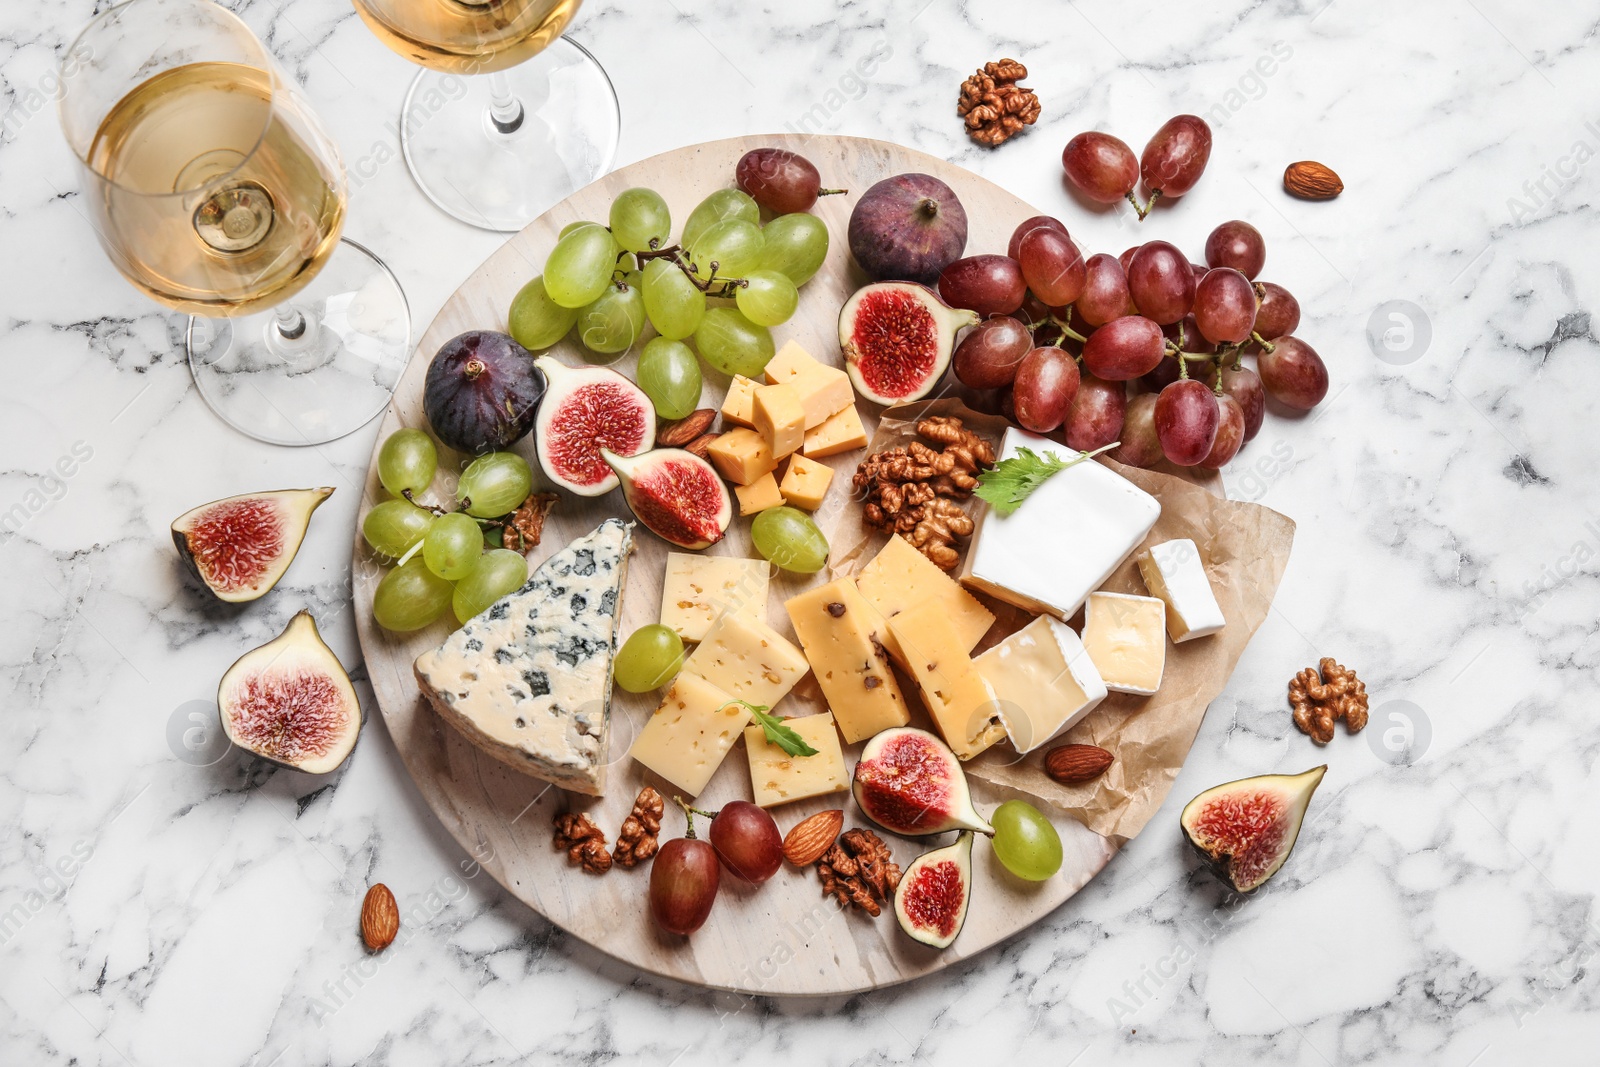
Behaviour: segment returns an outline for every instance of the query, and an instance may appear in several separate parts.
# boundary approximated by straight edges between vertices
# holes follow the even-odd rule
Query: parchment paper
[[[1168,646],[1161,689],[1150,697],[1113,693],[1074,728],[1026,756],[1020,756],[1004,741],[965,766],[970,775],[1053,804],[1120,846],[1140,831],[1162,803],[1190,748],[1208,705],[1221,693],[1247,643],[1266,616],[1289,559],[1295,527],[1292,520],[1266,507],[1213,495],[1214,476],[1201,485],[1177,475],[1128,467],[1101,456],[1098,460],[1158,498],[1162,514],[1147,538],[1101,588],[1109,591],[1150,595],[1133,561],[1146,547],[1175,538],[1191,538],[1198,547],[1227,626],[1218,634]],[[871,453],[903,443],[915,437],[915,421],[929,415],[955,415],[997,446],[1007,424],[1002,417],[976,413],[954,398],[897,406],[885,411],[872,441]],[[1061,786],[1043,774],[1044,754],[1051,748],[1068,743],[1095,744],[1116,756],[1107,772],[1091,783]],[[856,573],[886,541],[885,534],[862,526],[851,543],[842,544],[833,571],[835,576]],[[995,644],[1033,619],[1033,615],[977,593],[998,619],[973,654]],[[973,497],[965,506],[970,514],[987,505]],[[1081,632],[1082,611],[1069,624]]]

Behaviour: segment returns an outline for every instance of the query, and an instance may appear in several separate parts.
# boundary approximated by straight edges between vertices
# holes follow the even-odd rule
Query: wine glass
[[[128,0],[96,17],[67,52],[62,65],[61,125],[81,165],[88,217],[113,264],[135,287],[162,304],[191,314],[185,343],[193,377],[204,399],[226,423],[252,437],[280,445],[319,444],[357,430],[386,407],[410,351],[410,311],[393,273],[370,251],[340,236],[346,213],[346,181],[337,150],[296,89],[241,19],[209,0]]]
[[[387,47],[422,67],[404,101],[400,124],[401,147],[410,172],[426,196],[445,212],[476,227],[503,232],[516,232],[555,203],[610,170],[618,143],[620,116],[615,91],[603,69],[585,49],[561,34],[578,10],[581,0],[353,0],[357,13]]]

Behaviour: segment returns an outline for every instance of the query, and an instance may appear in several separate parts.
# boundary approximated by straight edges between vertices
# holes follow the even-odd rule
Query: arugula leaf
[[[979,485],[974,494],[989,503],[1003,517],[1016,511],[1028,496],[1053,475],[1116,447],[1121,442],[1114,442],[1091,452],[1081,452],[1066,458],[1056,454],[1041,456],[1028,447],[1019,448],[1016,455],[1000,461],[995,467],[978,475]]]
[[[736,700],[731,702],[743,705],[749,710],[756,721],[762,727],[767,740],[792,756],[807,757],[819,754],[796,731],[785,725],[783,720],[769,713],[769,705],[755,705],[743,700]]]

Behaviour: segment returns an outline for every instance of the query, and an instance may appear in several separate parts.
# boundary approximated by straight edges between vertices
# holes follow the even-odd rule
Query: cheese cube
[[[740,516],[748,516],[763,510],[783,504],[784,499],[773,473],[769,472],[762,475],[749,485],[734,485],[734,493],[738,501]]]
[[[758,723],[746,727],[744,732],[755,804],[764,808],[812,797],[847,791],[852,781],[845,764],[839,736],[831,714],[823,713],[784,720],[784,725],[796,732],[817,754],[809,756],[790,756],[783,749],[767,740],[764,730]]]
[[[814,511],[821,507],[834,475],[832,468],[798,454],[791,457],[779,488],[785,502],[795,507]]]
[[[937,600],[953,620],[968,653],[977,645],[994,621],[994,617],[976,598],[902,537],[895,534],[856,577],[856,583],[863,596],[888,620],[908,608],[930,599]],[[885,645],[897,663],[909,670],[898,643],[891,634]]]
[[[811,458],[818,459],[865,447],[868,443],[868,437],[855,406],[851,403],[814,428],[806,431],[801,453]]]
[[[762,434],[750,428],[736,428],[717,437],[709,446],[708,459],[725,478],[738,485],[748,485],[775,469],[778,461]]]
[[[1166,639],[1164,628],[1165,605],[1158,598],[1096,591],[1088,597],[1082,643],[1108,690],[1148,696],[1156,692],[1163,676]]]
[[[784,604],[818,681],[847,744],[863,740],[883,730],[908,724],[910,715],[881,642],[887,627],[882,618],[863,598],[847,577],[793,597]]]
[[[998,715],[998,699],[986,678],[976,669],[954,623],[938,601],[927,600],[900,613],[888,621],[889,628],[899,641],[936,727],[958,759],[970,760],[1006,736]]]
[[[1139,558],[1138,565],[1148,590],[1166,604],[1166,627],[1175,643],[1213,634],[1224,628],[1225,621],[1207,576],[1198,547],[1191,539],[1176,539],[1152,547]]]
[[[1157,499],[1101,464],[1089,459],[1050,476],[1007,517],[991,506],[981,510],[960,577],[964,584],[1034,613],[1069,618],[1140,544],[1161,513]],[[1011,427],[1004,437],[1001,461],[1016,456],[1020,448],[1027,447],[1042,457],[1078,458],[1076,449]]]
[[[760,621],[765,619],[771,565],[763,560],[669,552],[664,576],[660,623],[673,630],[684,641],[699,642],[722,614],[736,612]]]
[[[764,622],[741,614],[725,614],[710,630],[682,667],[682,671],[699,675],[734,697],[771,708],[807,674],[808,663],[801,651]]]
[[[789,341],[764,368],[768,384],[787,384],[796,389],[805,412],[805,427],[810,430],[823,423],[829,416],[854,403],[854,393],[847,375],[837,368],[823,365],[812,358],[795,341]]]
[[[1028,625],[974,659],[974,665],[988,680],[999,702],[998,715],[1013,745],[1020,754],[1039,747],[1077,723],[1106,697],[1107,688],[1075,632],[1052,616],[1040,616]]]
[[[822,368],[822,364],[809,354],[799,342],[792,339],[785,342],[768,362],[764,369],[767,384],[777,384],[802,375],[813,369]]]
[[[781,459],[798,450],[803,443],[805,427],[805,414],[797,391],[790,385],[764,385],[756,388],[753,398],[753,419],[755,428],[765,439],[775,458]]]
[[[740,374],[732,379],[721,410],[721,415],[724,423],[753,428],[753,396],[758,383]]]
[[[751,718],[751,712],[728,693],[695,674],[680,672],[661,703],[639,734],[630,751],[631,757],[663,778],[679,791],[692,796],[703,790]]]

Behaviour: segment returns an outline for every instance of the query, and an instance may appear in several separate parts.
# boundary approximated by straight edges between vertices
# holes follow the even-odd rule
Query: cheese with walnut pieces
[[[501,599],[456,631],[441,647],[418,657],[414,669],[419,685],[438,712],[488,755],[567,790],[592,795],[603,794],[609,737],[611,672],[633,526],[610,518],[585,537],[571,543],[544,562],[523,587]]]

